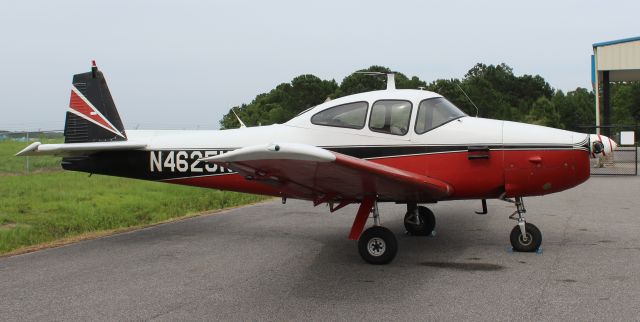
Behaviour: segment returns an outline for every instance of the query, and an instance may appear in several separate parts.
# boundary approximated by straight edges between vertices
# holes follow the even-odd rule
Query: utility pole
[[[29,156],[26,156],[26,171],[27,175],[28,175],[30,171],[29,160]],[[28,144],[29,142],[29,131],[26,131],[26,138]]]

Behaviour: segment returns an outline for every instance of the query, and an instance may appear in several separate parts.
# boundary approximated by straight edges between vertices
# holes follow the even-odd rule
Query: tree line
[[[488,65],[479,63],[469,70],[462,79],[440,79],[427,83],[415,76],[410,78],[401,73],[396,73],[396,87],[400,89],[416,89],[421,88],[441,94],[469,115],[497,119],[523,122],[571,130],[580,131],[579,125],[595,125],[595,96],[592,90],[579,87],[566,93],[555,89],[539,75],[515,75],[512,68],[506,64]],[[323,80],[313,75],[308,74],[295,77],[291,82],[281,84],[269,92],[257,95],[252,102],[231,108],[249,126],[266,125],[285,122],[304,110],[322,103],[327,100],[358,93],[386,88],[386,78],[353,73],[342,80],[340,84],[333,80]],[[611,102],[613,109],[611,120],[612,124],[636,124],[640,119],[640,83],[614,83],[611,87]],[[238,128],[239,124],[231,110],[220,121],[221,129]],[[386,66],[372,66],[360,71],[381,72],[390,72]],[[479,110],[464,96],[465,91]]]

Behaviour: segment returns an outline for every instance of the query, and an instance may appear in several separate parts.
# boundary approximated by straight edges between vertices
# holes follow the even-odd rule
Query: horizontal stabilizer
[[[41,142],[35,142],[16,154],[16,156],[38,156],[43,155],[66,156],[72,156],[87,155],[98,152],[104,151],[131,150],[144,149],[147,145],[142,143],[138,143],[126,141],[117,141],[113,142],[100,142],[78,143],[52,144],[41,144]]]

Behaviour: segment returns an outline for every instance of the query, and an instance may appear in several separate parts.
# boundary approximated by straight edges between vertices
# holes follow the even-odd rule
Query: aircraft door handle
[[[489,152],[490,150],[488,146],[469,146],[468,149],[468,159],[470,160],[487,159],[491,158]]]
[[[530,157],[528,161],[535,164],[538,164],[542,163],[542,157],[538,156],[534,156]]]

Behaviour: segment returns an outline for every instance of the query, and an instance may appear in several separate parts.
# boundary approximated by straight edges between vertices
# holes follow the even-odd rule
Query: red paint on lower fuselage
[[[512,151],[505,154],[505,188],[507,197],[542,195],[562,191],[576,186],[586,181],[590,176],[590,163],[588,151],[579,150],[547,150],[545,151]]]
[[[469,159],[469,152],[461,152],[418,155],[374,159],[370,161],[431,177],[445,182],[453,186],[455,192],[448,199],[483,199],[498,198],[504,194],[506,197],[542,195],[562,191],[577,186],[590,177],[588,152],[581,150],[494,150],[487,152],[488,158]],[[178,184],[274,196],[299,197],[281,193],[278,187],[259,182],[247,180],[239,174],[185,178],[166,181]]]

